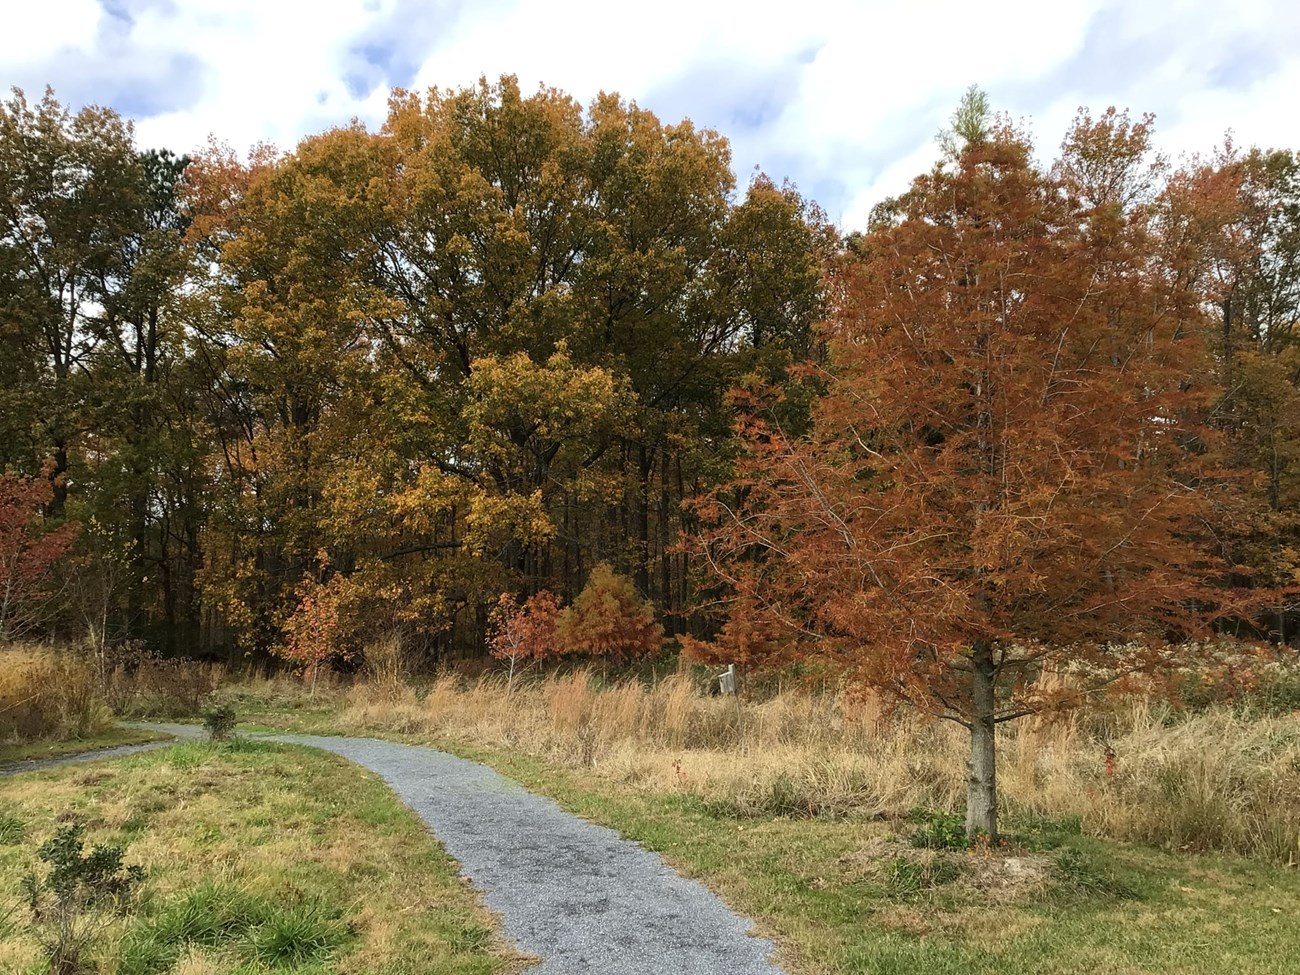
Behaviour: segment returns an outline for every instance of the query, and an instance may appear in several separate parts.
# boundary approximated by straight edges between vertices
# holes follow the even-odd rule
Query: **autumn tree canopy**
[[[52,526],[45,524],[44,511],[55,493],[49,481],[43,478],[25,478],[0,473],[0,644],[25,636],[49,618],[55,566],[66,554],[78,531],[75,522]]]
[[[606,93],[583,105],[557,89],[524,90],[509,76],[456,90],[396,91],[377,131],[355,123],[242,155],[216,141],[187,155],[137,145],[131,123],[107,107],[76,109],[15,93],[0,108],[0,468],[47,483],[41,526],[86,525],[58,572],[61,597],[39,632],[106,643],[137,637],[168,653],[263,654],[282,648],[308,590],[334,598],[340,642],[358,649],[379,635],[401,641],[415,663],[484,652],[488,611],[504,591],[520,602],[543,590],[574,607],[603,562],[631,611],[724,663],[799,659],[814,641],[836,661],[869,618],[890,629],[922,603],[915,647],[927,648],[908,688],[933,706],[957,646],[1021,633],[1020,649],[1085,638],[1128,618],[1133,638],[1194,629],[1176,607],[1228,608],[1229,595],[1196,552],[1212,529],[1228,586],[1271,590],[1267,613],[1239,614],[1233,626],[1289,640],[1300,620],[1292,586],[1300,565],[1300,374],[1296,356],[1300,182],[1293,152],[1228,148],[1173,171],[1150,151],[1151,124],[1112,112],[1081,117],[1052,167],[1035,167],[1022,137],[999,129],[974,91],[944,142],[945,163],[843,240],[793,187],[759,175],[738,187],[725,137]],[[829,511],[858,489],[881,513],[819,543],[903,538],[908,570],[854,603],[838,555],[809,578],[844,583],[808,619],[796,597],[818,591],[777,555],[716,536],[715,510],[684,503],[703,494],[745,519],[764,511],[795,538],[819,522],[815,505],[795,518],[798,476],[817,486]],[[734,582],[767,573],[792,591],[769,605]],[[1138,526],[1113,513],[1122,502],[1135,509],[1183,486]],[[684,544],[705,529],[721,578]],[[716,596],[754,604],[722,620],[708,614]],[[796,479],[779,491],[754,479],[763,464]],[[1092,555],[1100,563],[1075,562],[1077,592],[1047,569]],[[1108,602],[1091,588],[1099,574],[1115,592],[1143,592]],[[1064,603],[1023,595],[1032,583]],[[777,610],[805,639],[773,626]],[[955,614],[959,632],[929,631]],[[1151,572],[1162,544],[1169,568]]]
[[[1170,644],[1208,635],[1215,618],[1235,608],[1232,578],[1244,571],[1224,558],[1212,527],[1224,523],[1219,497],[1233,491],[1208,417],[1218,394],[1206,346],[1205,292],[1161,236],[1165,198],[1141,182],[1149,127],[1113,113],[1098,121],[1082,117],[1053,168],[1036,166],[1028,137],[1001,120],[972,132],[944,162],[917,180],[848,251],[834,272],[835,312],[822,329],[828,355],[813,371],[824,388],[806,434],[790,433],[764,398],[753,398],[742,434],[747,448],[734,477],[700,505],[709,526],[699,550],[730,591],[734,611],[725,634],[781,633],[777,642],[747,641],[746,652],[812,656],[862,682],[965,725],[973,736],[967,831],[997,835],[994,727],[1061,701],[1045,700],[1032,679],[1050,665],[1075,672],[1075,687],[1161,661]]]

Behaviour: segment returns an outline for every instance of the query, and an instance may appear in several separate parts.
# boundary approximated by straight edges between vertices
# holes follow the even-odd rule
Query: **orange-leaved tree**
[[[0,472],[0,644],[21,636],[40,623],[48,603],[52,570],[74,541],[79,527],[74,523],[66,523],[50,529],[45,526],[43,512],[55,494],[50,479],[42,477],[28,478]]]
[[[297,587],[298,603],[283,625],[284,642],[275,648],[277,655],[307,668],[311,674],[311,693],[313,697],[320,668],[330,659],[347,655],[344,630],[341,624],[341,607],[345,577],[336,574],[324,583],[309,577]]]
[[[570,652],[584,653],[618,664],[647,655],[659,649],[663,643],[663,629],[656,620],[653,605],[638,593],[629,577],[616,574],[608,564],[601,563],[594,567],[583,590],[560,615],[558,622],[558,640]]]
[[[1217,495],[1234,489],[1214,463],[1213,434],[1199,421],[1215,392],[1202,383],[1201,299],[1180,269],[1161,261],[1159,189],[1144,193],[1146,126],[1115,115],[1076,131],[1066,147],[1083,165],[1036,166],[1025,135],[978,115],[964,118],[964,144],[879,214],[832,274],[836,310],[823,328],[827,356],[813,371],[823,388],[808,432],[784,431],[769,401],[754,395],[742,431],[747,447],[734,479],[698,503],[707,524],[699,548],[735,602],[730,633],[780,633],[783,659],[796,652],[841,668],[846,676],[961,724],[971,732],[966,833],[997,837],[995,728],[1003,721],[1078,701],[1087,687],[1133,669],[1159,666],[1177,652],[1170,646],[1209,634],[1213,616],[1232,612],[1231,570],[1207,536],[1217,517]],[[1048,665],[1072,670],[1071,690],[1050,692],[1034,678]],[[751,653],[772,644],[750,639]]]
[[[541,590],[521,603],[513,594],[503,593],[489,615],[487,641],[489,651],[494,658],[508,661],[508,687],[512,685],[517,664],[522,661],[537,660],[559,655],[564,649],[557,637],[557,622],[560,612],[558,600],[549,590]]]

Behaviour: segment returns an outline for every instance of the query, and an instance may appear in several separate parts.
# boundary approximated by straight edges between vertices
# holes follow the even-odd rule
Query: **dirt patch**
[[[877,884],[904,895],[942,888],[954,891],[976,892],[985,898],[1000,902],[1013,902],[1040,892],[1050,884],[1053,872],[1051,859],[1040,854],[992,849],[978,849],[959,851],[917,848],[899,837],[883,837],[872,840],[859,850],[840,859],[839,864],[855,880]]]

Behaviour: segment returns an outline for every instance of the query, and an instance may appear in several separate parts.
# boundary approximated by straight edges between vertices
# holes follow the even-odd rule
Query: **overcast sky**
[[[1049,154],[1080,104],[1100,110],[1110,105],[1157,113],[1157,142],[1170,153],[1210,149],[1230,128],[1238,143],[1300,148],[1300,2],[1293,0],[991,0],[984,2],[849,0],[747,0],[668,0],[636,5],[594,0],[0,0],[0,82],[37,94],[49,83],[66,104],[103,103],[136,120],[139,143],[188,151],[214,134],[240,148],[265,139],[288,149],[304,135],[359,117],[373,127],[381,123],[390,87],[459,86],[513,72],[528,90],[545,81],[587,102],[601,89],[618,91],[671,122],[686,117],[729,136],[741,185],[756,165],[776,178],[790,177],[846,229],[862,225],[873,202],[900,190],[935,157],[934,135],[970,82],[986,88],[996,108],[1027,119]]]

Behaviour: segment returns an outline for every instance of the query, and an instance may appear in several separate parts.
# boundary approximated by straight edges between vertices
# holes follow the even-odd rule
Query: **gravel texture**
[[[769,941],[748,936],[750,922],[732,912],[706,888],[673,872],[660,858],[606,828],[579,819],[483,765],[428,748],[372,739],[277,735],[277,739],[329,750],[376,772],[428,824],[501,920],[504,932],[523,951],[542,959],[529,975],[651,975],[781,975],[768,958],[773,946]]]
[[[45,758],[31,759],[0,763],[0,777],[93,760],[114,758],[171,746],[175,741],[164,740],[158,741],[109,747]],[[199,737],[204,730],[196,726],[176,725],[139,725],[150,729],[171,734],[178,738]]]
[[[579,819],[483,765],[428,748],[374,739],[294,735],[267,735],[272,739],[327,750],[374,771],[418,814],[461,865],[464,875],[483,894],[488,907],[500,915],[503,932],[520,950],[541,960],[529,975],[783,975],[769,959],[773,943],[747,934],[751,925],[700,884],[677,875],[660,858],[606,828]],[[9,771],[21,771],[161,747],[156,743],[26,763]],[[148,726],[191,738],[202,731],[194,726]]]

